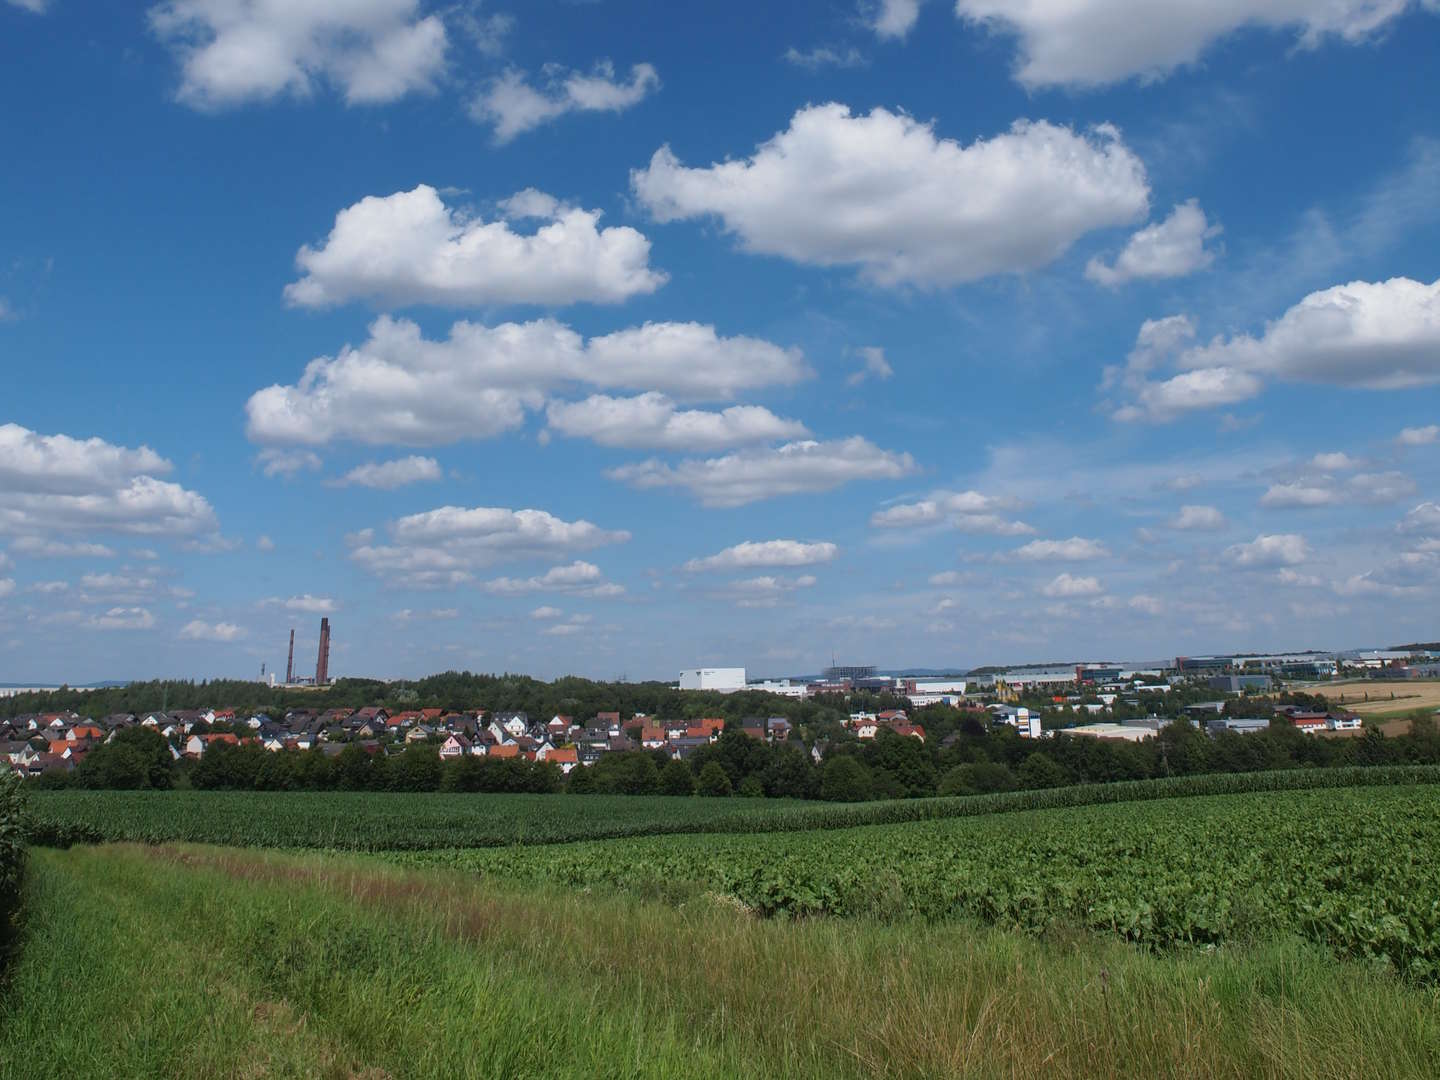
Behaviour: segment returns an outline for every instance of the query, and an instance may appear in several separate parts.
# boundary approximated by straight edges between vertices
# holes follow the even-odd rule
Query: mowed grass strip
[[[12,994],[0,1008],[0,1076],[369,1077],[850,1077],[1421,1077],[1440,1073],[1440,1005],[1435,995],[1358,966],[1337,963],[1295,942],[1273,943],[1245,953],[1159,957],[1081,934],[1038,941],[997,931],[906,923],[758,920],[721,901],[673,906],[482,882],[453,873],[409,871],[351,857],[190,848],[93,847],[37,854],[30,892],[34,920]]]

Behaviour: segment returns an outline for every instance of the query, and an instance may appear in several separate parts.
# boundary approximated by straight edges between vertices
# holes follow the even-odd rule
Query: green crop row
[[[976,796],[846,804],[762,800],[661,797],[313,792],[108,791],[86,790],[35,791],[32,796],[31,842],[48,846],[109,841],[155,843],[182,841],[231,845],[376,851],[527,845],[662,834],[808,831],[1189,796],[1355,786],[1440,783],[1440,766],[1392,766],[1228,774],[1112,783]]]
[[[1440,802],[1434,787],[1273,792],[999,815],[983,819],[858,828],[821,834],[664,837],[541,848],[425,853],[392,858],[574,888],[613,887],[653,895],[687,895],[701,889],[733,898],[761,915],[827,915],[974,921],[1038,933],[1066,927],[1103,931],[1152,947],[1216,945],[1293,934],[1324,944],[1340,956],[1382,960],[1410,976],[1431,982],[1440,976]]]

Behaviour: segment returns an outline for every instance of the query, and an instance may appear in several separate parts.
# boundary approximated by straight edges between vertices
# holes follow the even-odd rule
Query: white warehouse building
[[[729,693],[746,689],[746,669],[742,668],[703,668],[682,670],[679,679],[679,690],[705,690]]]

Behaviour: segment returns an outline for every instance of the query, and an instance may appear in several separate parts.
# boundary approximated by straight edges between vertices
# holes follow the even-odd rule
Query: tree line
[[[269,752],[256,745],[213,744],[198,761],[175,761],[166,738],[149,728],[131,727],[90,751],[73,773],[49,770],[35,782],[42,786],[132,789],[186,787],[209,790],[596,793],[740,796],[848,801],[974,794],[1176,776],[1361,765],[1440,764],[1440,734],[1432,717],[1416,718],[1409,734],[1388,737],[1373,727],[1357,738],[1331,739],[1305,735],[1281,717],[1266,731],[1250,734],[1223,733],[1213,738],[1184,722],[1168,725],[1153,739],[1133,743],[1073,737],[1029,741],[1009,729],[991,730],[977,718],[967,716],[944,746],[883,730],[873,739],[833,743],[820,763],[801,742],[763,743],[731,727],[683,762],[660,750],[615,751],[566,775],[551,763],[467,755],[442,761],[435,743],[416,743],[394,755],[352,742],[332,756],[318,750]]]

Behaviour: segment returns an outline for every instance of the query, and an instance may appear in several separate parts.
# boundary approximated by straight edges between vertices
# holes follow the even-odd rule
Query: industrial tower
[[[294,657],[294,640],[295,632],[293,627],[290,631],[289,648],[285,681],[286,685],[291,685],[294,681],[294,671],[293,667]]]
[[[328,684],[328,665],[330,645],[330,629],[328,617],[322,617],[315,679],[315,686],[322,686]]]

